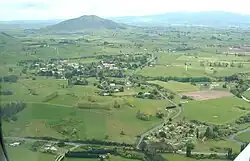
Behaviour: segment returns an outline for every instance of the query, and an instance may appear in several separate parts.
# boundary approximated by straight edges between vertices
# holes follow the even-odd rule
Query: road
[[[228,154],[226,153],[211,152],[196,152],[192,151],[191,153],[194,155],[199,155],[203,154],[204,155],[208,155],[215,154],[219,156],[225,156]],[[186,152],[182,152],[184,151],[180,152],[176,152],[177,154],[186,155]]]
[[[250,100],[242,95],[242,97],[241,95],[242,99],[249,103],[250,103]],[[250,88],[249,88],[245,91],[250,91]]]
[[[238,135],[242,134],[242,133],[250,131],[250,126],[249,128],[242,130],[234,134],[229,137],[229,140],[233,141],[241,145],[245,143],[240,141],[239,141],[235,139]]]
[[[51,141],[39,139],[28,138],[20,137],[3,137],[4,139],[11,140],[15,140],[13,141],[19,140],[23,140],[29,142],[41,141],[45,141],[49,143],[54,144],[59,143],[59,141]],[[76,146],[83,146],[88,144],[79,143],[69,142],[65,142],[64,141],[65,145]]]
[[[152,132],[160,129],[164,126],[165,122],[165,121],[160,124],[155,126],[147,131],[141,135],[139,140],[136,146],[136,149],[141,149],[139,148],[140,146],[140,145],[144,138]],[[156,89],[159,94],[165,99],[177,107],[179,108],[177,109],[179,109],[177,114],[176,114],[171,118],[173,119],[177,118],[181,113],[182,111],[181,107],[179,107],[176,103],[169,99],[157,89],[155,88],[153,89]],[[151,88],[153,87],[148,87]]]

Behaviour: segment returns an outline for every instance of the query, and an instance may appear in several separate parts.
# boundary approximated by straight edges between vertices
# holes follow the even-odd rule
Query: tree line
[[[7,121],[11,120],[16,121],[17,119],[17,117],[15,115],[21,111],[26,107],[26,104],[22,102],[8,102],[10,103],[0,104],[1,109],[0,107],[1,111],[0,112],[2,118]]]

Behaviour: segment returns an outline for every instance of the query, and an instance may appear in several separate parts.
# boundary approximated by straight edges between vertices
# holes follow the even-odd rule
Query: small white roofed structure
[[[234,161],[250,161],[250,144],[248,144],[248,146],[238,155]]]

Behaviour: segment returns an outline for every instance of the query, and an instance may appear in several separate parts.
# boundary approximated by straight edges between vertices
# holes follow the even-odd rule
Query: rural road
[[[157,125],[145,132],[141,135],[139,140],[136,146],[136,149],[141,149],[139,148],[141,143],[146,136],[152,132],[157,130],[163,127],[165,123],[165,121],[161,123],[162,124]],[[155,89],[156,89],[159,94],[165,99],[169,101],[171,103],[177,107],[179,106],[174,102],[166,97],[165,95],[161,93],[158,89],[154,88]],[[179,107],[178,113],[171,118],[174,119],[178,117],[181,113],[182,111],[181,107]],[[153,87],[148,87],[151,88]]]
[[[250,127],[248,127],[248,128],[240,131],[234,134],[229,137],[229,140],[233,141],[241,145],[245,143],[240,141],[239,141],[235,139],[238,135],[242,134],[242,133],[250,131]]]
[[[45,141],[49,143],[55,144],[59,142],[60,141],[51,141],[39,139],[26,138],[22,137],[3,137],[4,139],[16,141],[17,140],[22,140],[31,142],[40,141]],[[67,142],[63,142],[67,145],[74,146],[74,147],[77,146],[82,146],[87,145],[82,143]]]
[[[245,99],[245,101],[250,103],[250,100],[245,97],[243,95],[241,96],[244,101]],[[250,91],[250,88],[249,88],[245,91]]]
[[[194,151],[190,152],[194,155],[199,155],[203,154],[204,155],[208,155],[215,154],[219,156],[226,156],[227,154],[228,153],[224,153],[210,152],[192,152]],[[186,152],[182,152],[184,151],[180,152],[176,152],[177,154],[186,155]]]

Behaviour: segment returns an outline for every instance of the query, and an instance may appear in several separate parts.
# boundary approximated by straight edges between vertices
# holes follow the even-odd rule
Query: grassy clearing
[[[120,109],[113,109],[110,111],[105,111],[97,109],[93,110],[90,109],[84,110],[57,105],[45,104],[38,103],[28,104],[28,107],[17,115],[18,120],[14,123],[4,123],[3,127],[5,136],[49,136],[58,138],[81,139],[89,139],[93,138],[100,139],[105,139],[107,134],[109,140],[132,143],[135,141],[137,135],[152,127],[161,121],[154,116],[158,108],[164,109],[167,103],[165,100],[144,100],[131,97],[126,98],[127,105],[122,106]],[[138,110],[154,115],[153,116],[151,121],[144,121],[136,119],[136,114]],[[76,134],[71,134],[74,129],[78,130]],[[124,131],[126,135],[119,135],[122,130]],[[96,121],[92,121],[94,117]]]
[[[149,81],[149,83],[152,83],[157,84],[161,86],[174,92],[182,92],[197,91],[200,89],[199,86],[195,86],[190,84],[191,83],[184,83],[172,81],[166,82],[155,80],[157,81]]]
[[[184,116],[191,120],[198,120],[204,122],[218,124],[222,124],[232,122],[236,119],[242,115],[246,113],[246,111],[239,109],[238,106],[249,107],[249,105],[244,101],[238,98],[234,97],[226,97],[224,98],[223,98],[208,100],[203,101],[191,102],[184,105],[183,116]],[[204,113],[204,115],[200,115],[198,114]]]
[[[86,158],[65,158],[64,161],[98,161],[101,159],[93,158],[88,158],[90,159]],[[138,161],[140,160],[131,159],[121,158],[123,157],[117,156],[111,156],[109,160],[110,161]]]
[[[245,97],[249,99],[250,99],[250,90],[243,93],[244,98]]]
[[[185,68],[185,67],[182,63],[181,65],[176,66],[169,66],[157,65],[153,67],[147,67],[143,69],[139,72],[138,73],[139,75],[155,77],[161,76],[164,77],[173,76],[180,77],[198,77],[205,76],[205,69],[200,68],[196,67],[189,67],[187,72]]]
[[[249,143],[250,141],[250,131],[246,132],[245,132],[237,136],[236,139],[240,141]]]
[[[170,154],[162,154],[163,157],[167,159],[169,160],[167,161],[197,161],[199,160],[197,159],[189,158],[182,155]],[[201,160],[198,161],[221,161],[222,160],[212,159],[203,159]]]
[[[25,161],[29,160],[36,161],[51,161],[55,160],[55,156],[50,154],[48,154],[37,152],[33,152],[30,150],[29,149],[30,145],[25,144],[18,147],[13,147],[7,146],[7,151],[9,159],[9,160],[14,161]]]
[[[195,144],[195,148],[194,151],[200,152],[204,152],[204,151],[208,152],[212,150],[213,149],[215,151],[220,152],[224,153],[222,152],[227,152],[227,148],[232,148],[233,150],[233,152],[239,152],[240,150],[240,145],[235,142],[228,140],[222,141],[222,140],[220,141],[208,140],[204,142],[199,141]]]
[[[39,76],[37,80],[26,79],[22,79],[20,80],[16,83],[1,83],[3,90],[11,90],[15,93],[13,95],[7,96],[1,96],[4,101],[17,101],[15,100],[24,101],[29,101],[31,102],[42,101],[44,98],[45,97],[53,92],[55,92],[63,89],[62,85],[66,86],[66,81],[64,80],[58,80],[50,78],[47,79]],[[36,93],[36,95],[31,95],[31,90],[35,92],[33,93]]]

